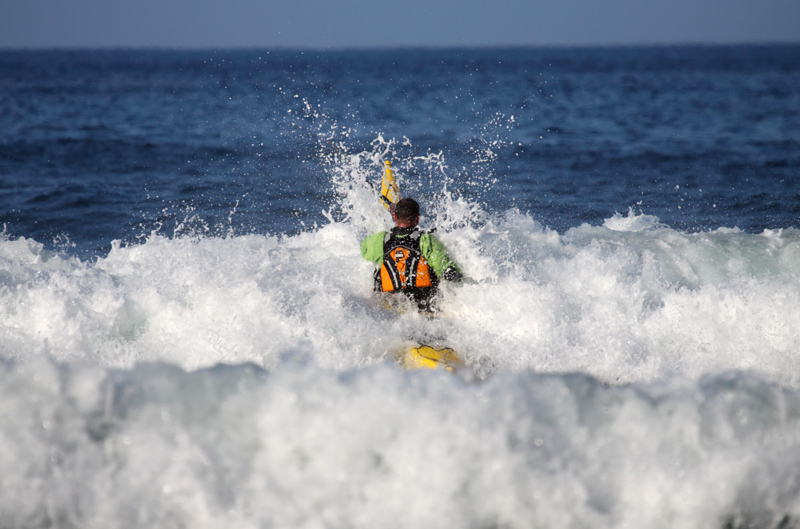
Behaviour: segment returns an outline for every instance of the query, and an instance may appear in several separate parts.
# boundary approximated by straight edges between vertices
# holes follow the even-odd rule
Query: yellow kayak
[[[398,356],[398,360],[405,370],[430,369],[444,369],[451,372],[459,368],[463,365],[462,361],[458,354],[451,348],[436,348],[426,345],[419,345],[402,351]]]

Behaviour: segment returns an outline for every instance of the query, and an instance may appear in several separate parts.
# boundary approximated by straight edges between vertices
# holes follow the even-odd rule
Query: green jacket
[[[419,240],[421,252],[438,278],[443,278],[444,271],[450,268],[454,268],[461,276],[461,271],[458,265],[448,254],[443,244],[431,234],[423,232]],[[381,231],[370,235],[363,240],[361,244],[361,251],[362,255],[366,260],[380,264],[383,262],[384,249],[383,247],[386,231]]]

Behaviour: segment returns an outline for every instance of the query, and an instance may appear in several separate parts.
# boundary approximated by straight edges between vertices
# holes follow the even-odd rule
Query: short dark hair
[[[419,205],[413,198],[402,198],[397,204],[395,210],[395,216],[399,219],[405,221],[412,221],[419,217],[420,211]]]

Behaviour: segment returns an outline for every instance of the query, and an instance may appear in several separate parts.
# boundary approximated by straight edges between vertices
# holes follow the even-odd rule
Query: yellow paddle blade
[[[398,185],[396,181],[390,161],[386,160],[385,162],[385,168],[382,180],[381,191],[382,203],[387,210],[391,211],[390,205],[397,203],[401,198]]]

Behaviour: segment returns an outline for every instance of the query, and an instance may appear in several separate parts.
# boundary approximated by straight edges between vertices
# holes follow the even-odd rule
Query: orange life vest
[[[376,289],[385,292],[390,292],[415,289],[435,286],[436,279],[420,248],[420,241],[421,231],[415,230],[406,236],[399,236],[398,231],[402,234],[402,229],[395,228],[384,237],[384,248],[383,263],[376,277]]]

